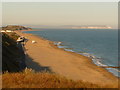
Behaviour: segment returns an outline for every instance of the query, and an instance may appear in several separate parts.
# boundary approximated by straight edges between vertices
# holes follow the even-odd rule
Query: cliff
[[[18,72],[23,70],[26,66],[24,60],[25,62],[25,58],[21,58],[23,55],[24,57],[24,52],[19,47],[16,42],[16,40],[19,36],[14,33],[2,33],[2,72],[8,71],[9,72]]]

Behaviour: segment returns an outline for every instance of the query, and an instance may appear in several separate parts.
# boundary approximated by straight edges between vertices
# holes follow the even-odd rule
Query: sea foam
[[[54,42],[54,45],[57,45],[58,48],[62,48],[66,51],[74,52],[81,55],[91,58],[94,64],[96,64],[98,66],[104,66],[102,67],[107,66],[109,65],[106,65],[101,62],[102,60],[102,58],[100,57],[98,57],[89,53],[84,53],[86,52],[82,53],[80,53],[73,51],[75,50],[65,48],[68,47],[63,45],[62,46],[62,42]],[[120,70],[119,70],[115,68],[106,68],[109,72],[114,73],[115,76],[119,77],[118,72],[120,72]]]

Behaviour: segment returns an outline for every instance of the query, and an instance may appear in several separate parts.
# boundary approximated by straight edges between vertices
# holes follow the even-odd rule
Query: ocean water
[[[118,30],[112,29],[79,29],[36,29],[39,31],[25,31],[25,33],[31,33],[35,35],[40,36],[49,40],[54,41],[54,44],[58,45],[59,48],[64,48],[65,50],[73,52],[78,53],[91,58],[96,65],[101,66],[118,66]],[[120,70],[115,68],[109,68],[107,69],[110,73],[111,71],[115,76],[119,76],[117,75],[120,74]]]

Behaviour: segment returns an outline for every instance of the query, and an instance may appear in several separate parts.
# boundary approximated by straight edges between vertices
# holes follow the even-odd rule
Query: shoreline
[[[110,72],[105,68],[118,68],[120,67],[116,67],[112,66],[114,67],[110,66],[99,66],[93,62],[92,58],[91,58],[87,56],[85,56],[79,53],[75,52],[67,51],[63,48],[59,48],[58,46],[54,44],[54,41],[52,41],[48,40],[48,41],[50,41],[51,46],[57,49],[58,49],[62,50],[71,54],[73,54],[77,56],[80,56],[78,55],[85,57],[86,59],[87,57],[90,63],[91,64],[92,64],[98,67],[103,69],[111,74],[117,78],[120,78],[116,76],[111,72]],[[46,39],[42,37],[44,39],[42,40],[46,40],[48,39]],[[38,37],[39,39],[39,36]],[[40,38],[41,38],[41,37],[40,36]]]
[[[120,78],[120,77],[116,75],[112,72],[111,72],[107,69],[111,68],[114,69],[112,68],[116,69],[114,68],[120,68],[120,67],[112,66],[106,66],[108,65],[104,66],[100,66],[93,61],[93,59],[94,59],[96,58],[92,58],[88,56],[83,55],[85,54],[79,53],[75,51],[71,52],[73,51],[68,51],[64,49],[67,49],[67,48],[59,48],[57,44],[54,43],[56,42],[46,39],[48,38],[46,38],[32,34],[32,35],[33,35],[44,40],[48,40],[50,42],[51,46],[52,46],[57,49],[60,49],[69,53],[81,55],[87,57],[90,61],[90,62],[98,67],[103,68],[109,72],[114,76],[118,78]],[[41,30],[36,30],[32,29],[32,30],[22,30],[22,33],[24,33],[26,32],[23,31],[39,31]],[[26,33],[27,34],[31,34],[32,33]],[[68,50],[72,50],[73,49],[69,49],[69,47]],[[94,56],[94,57],[98,58],[95,56]],[[85,53],[87,52],[82,52]],[[61,46],[61,45],[60,44],[60,46]],[[62,44],[62,46],[63,46],[63,45]]]
[[[101,67],[97,66],[96,64],[93,63],[93,61],[91,60],[92,59],[86,56],[84,56],[74,52],[66,51],[66,50],[64,50],[64,48],[58,48],[57,45],[55,45],[53,41],[51,41],[39,36],[33,35],[33,34],[24,33],[22,32],[23,30],[21,32],[20,31],[15,31],[18,35],[22,35],[22,36],[28,36],[28,37],[36,38],[37,40],[39,39],[42,40],[43,42],[45,42],[46,45],[49,44],[48,46],[50,45],[52,50],[54,48],[55,50],[54,51],[59,51],[66,54],[66,53],[69,54],[69,56],[71,56],[74,59],[73,57],[78,58],[76,59],[77,61],[71,61],[71,62],[74,62],[76,66],[77,65],[77,67],[75,68],[76,71],[76,68],[78,69],[78,67],[79,65],[77,65],[78,64],[78,61],[80,64],[85,64],[85,65],[88,65],[86,66],[88,71],[90,66],[90,69],[92,69],[91,72],[93,72],[94,74],[97,73],[97,74],[99,73],[99,74],[102,74],[102,75],[100,75],[100,76],[98,75],[99,76],[98,78],[100,77],[101,78],[100,81],[99,80],[93,80],[93,81],[91,81],[91,82],[93,82],[93,83],[96,82],[96,83],[104,82],[101,79],[105,80],[103,78],[105,78],[105,77],[102,77],[102,76],[107,76],[108,77],[108,80],[109,82],[112,83],[112,82],[110,82],[111,80],[109,80],[109,78],[111,78],[113,82],[117,82],[117,79],[118,77],[114,76],[113,73],[110,72],[108,72],[109,71]],[[79,78],[79,77],[73,77],[74,75],[64,75],[64,73],[61,74],[61,73],[59,73],[59,70],[55,70],[53,69],[53,71],[57,72],[59,74],[75,80],[81,80],[82,78]],[[94,75],[93,76],[91,75],[92,78],[90,79],[90,77],[88,77],[90,80],[84,80],[84,78],[83,79],[84,81],[87,81],[90,82],[90,80],[92,80],[93,77],[95,76],[96,78],[93,79],[96,79],[97,78],[96,76],[97,76],[97,75]],[[34,57],[28,52],[30,48],[28,49],[27,54],[30,55],[34,59],[35,57]],[[85,60],[79,61],[77,59],[81,59],[81,58]],[[81,75],[79,74],[78,76],[80,75],[81,77],[85,77],[84,75]],[[84,73],[84,72],[87,73],[86,69],[85,71],[83,70],[83,72],[82,73]],[[82,68],[79,69],[84,69],[85,68],[85,66],[82,67]],[[50,62],[48,62],[48,66],[50,64]],[[25,46],[26,49],[29,47]],[[66,62],[69,62],[69,60],[66,61]],[[39,61],[36,62],[41,63]],[[71,74],[73,73],[74,74],[73,72],[75,71],[72,71],[72,73]],[[51,65],[52,68],[54,65],[53,66]],[[33,32],[34,30],[32,30]],[[31,52],[33,54],[32,51]],[[115,81],[113,81],[114,79]],[[65,63],[62,63],[65,64]],[[46,43],[47,42],[47,44]],[[38,44],[36,43],[36,44]],[[44,49],[46,49],[44,48]],[[50,56],[48,55],[48,56]],[[70,64],[72,64],[70,63]],[[59,67],[59,68],[61,68]],[[76,72],[77,73],[77,71]],[[88,74],[89,75],[89,73]],[[28,30],[27,30],[28,31]],[[30,30],[31,31],[31,30]],[[44,51],[44,50],[43,51]],[[47,54],[47,53],[46,54]],[[59,57],[58,57],[59,58]],[[43,62],[43,61],[42,61]],[[72,69],[72,68],[71,68]],[[95,69],[95,70],[94,70]],[[67,73],[66,73],[67,74]],[[76,75],[77,76],[77,75]],[[101,77],[100,76],[101,76]]]

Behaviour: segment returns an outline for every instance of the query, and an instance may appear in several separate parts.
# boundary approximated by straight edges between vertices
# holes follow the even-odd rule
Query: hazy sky
[[[80,2],[74,2],[76,3],[70,2],[55,2],[57,3],[52,2],[48,3],[48,2],[43,3],[43,2],[23,2],[15,3],[13,2],[9,3],[7,2],[2,4],[2,8],[3,14],[2,12],[3,25],[8,24],[15,24],[40,25],[77,25],[108,25],[113,27],[113,28],[117,27],[118,17],[118,7],[117,2],[84,2],[86,3]]]

